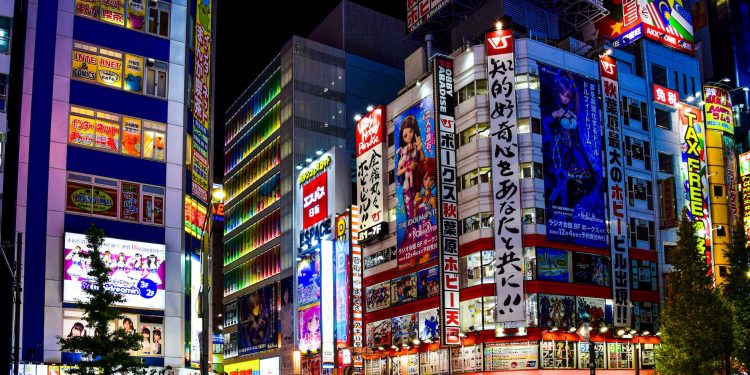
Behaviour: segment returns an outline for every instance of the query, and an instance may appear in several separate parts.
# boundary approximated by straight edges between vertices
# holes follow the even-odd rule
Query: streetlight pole
[[[12,317],[13,329],[13,352],[12,356],[13,362],[13,375],[19,375],[20,357],[20,318],[21,296],[22,288],[21,279],[22,240],[23,236],[22,233],[17,233],[17,238],[15,244],[9,244],[6,246],[2,246],[2,256],[12,279],[14,310]],[[16,248],[16,259],[12,267],[5,252],[6,247],[12,248],[14,245]]]

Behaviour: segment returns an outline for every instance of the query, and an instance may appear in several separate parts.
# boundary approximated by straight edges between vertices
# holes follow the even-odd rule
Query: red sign
[[[653,93],[654,101],[658,103],[666,105],[671,107],[675,107],[679,102],[679,92],[654,84],[653,89]]]
[[[324,219],[328,216],[327,183],[327,172],[323,172],[303,186],[303,229],[306,229]]]
[[[613,57],[605,55],[600,55],[600,72],[603,78],[605,78],[613,80],[617,80],[618,78],[616,61]]]
[[[385,108],[384,106],[379,106],[362,118],[357,122],[355,131],[356,135],[356,146],[357,144],[356,156],[358,157],[376,146],[382,144],[383,130],[384,129],[382,119]]]
[[[513,47],[512,29],[506,29],[487,33],[486,39],[487,41],[487,56],[491,56],[495,55],[508,53],[512,53],[514,46]]]

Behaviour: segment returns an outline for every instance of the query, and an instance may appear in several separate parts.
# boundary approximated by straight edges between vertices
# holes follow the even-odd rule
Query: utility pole
[[[2,246],[2,256],[5,264],[12,279],[14,308],[12,317],[13,329],[13,349],[12,362],[14,367],[12,374],[19,375],[18,371],[20,362],[20,318],[21,294],[22,290],[21,283],[21,262],[22,256],[21,252],[22,248],[22,233],[17,233],[17,238],[15,244],[9,244]],[[12,266],[5,251],[5,248],[12,248],[15,246],[15,250],[16,260]]]

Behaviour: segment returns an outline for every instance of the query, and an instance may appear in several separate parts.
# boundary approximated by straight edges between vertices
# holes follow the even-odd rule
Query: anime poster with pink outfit
[[[436,184],[437,168],[433,101],[432,96],[428,96],[415,104],[395,118],[395,172],[397,205],[396,209],[398,261],[399,268],[406,268],[436,260],[438,255],[437,230],[437,199]]]
[[[309,351],[319,351],[321,348],[321,308],[319,304],[298,311],[298,334],[299,350],[303,352]]]
[[[117,306],[151,309],[165,309],[165,246],[161,244],[146,243],[110,238],[106,238],[100,249],[100,255],[105,264],[110,268],[110,280],[104,287],[110,290],[122,294],[126,301]],[[89,259],[85,257],[89,250],[85,236],[77,233],[66,233],[64,247],[64,267],[63,298],[65,302],[74,302],[78,300],[86,300],[87,296],[84,292],[93,282],[88,275],[91,266]]]

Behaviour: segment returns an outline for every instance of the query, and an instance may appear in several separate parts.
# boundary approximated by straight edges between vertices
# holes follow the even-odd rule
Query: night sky
[[[256,1],[236,0],[214,1],[217,6],[216,64],[215,89],[215,149],[216,154],[214,166],[217,175],[221,175],[223,168],[222,156],[224,115],[227,109],[279,51],[293,34],[307,36],[338,4],[340,0],[328,0],[306,1],[300,6],[298,2],[282,1],[263,1],[262,14]],[[406,0],[355,0],[354,2],[405,21],[406,7]],[[269,21],[278,23],[272,30],[266,26]]]

